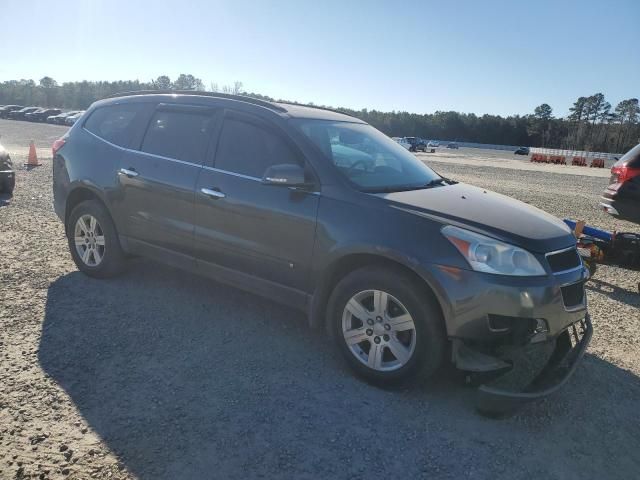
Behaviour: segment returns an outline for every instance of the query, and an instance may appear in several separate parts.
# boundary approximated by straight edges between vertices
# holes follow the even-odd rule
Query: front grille
[[[569,308],[578,306],[583,304],[584,296],[584,282],[579,282],[577,283],[561,287],[562,296],[565,307]]]
[[[561,252],[547,255],[547,260],[553,273],[556,273],[576,268],[581,265],[581,261],[577,249],[573,248]]]

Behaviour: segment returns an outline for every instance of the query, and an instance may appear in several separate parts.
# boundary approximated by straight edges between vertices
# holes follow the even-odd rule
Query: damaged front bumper
[[[504,415],[512,412],[524,404],[550,395],[560,389],[572,375],[584,354],[592,336],[592,325],[588,312],[584,319],[572,324],[553,340],[542,344],[531,344],[531,353],[535,355],[539,363],[541,357],[546,360],[544,365],[541,369],[534,366],[528,365],[526,348],[519,349],[520,358],[511,358],[507,360],[511,367],[507,372],[487,383],[481,385],[478,389],[476,407],[483,414],[494,416]],[[527,378],[527,370],[538,371],[527,382],[526,386],[518,385],[522,377]]]

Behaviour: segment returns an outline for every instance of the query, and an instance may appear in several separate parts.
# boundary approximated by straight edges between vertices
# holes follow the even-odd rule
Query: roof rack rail
[[[136,95],[147,95],[154,94],[158,95],[165,94],[174,94],[200,96],[219,98],[223,98],[241,101],[265,107],[274,110],[282,112],[286,112],[285,108],[274,103],[248,96],[213,92],[209,92],[193,90],[135,90],[133,91],[120,92],[103,97],[106,98],[113,98]]]
[[[329,107],[314,105],[309,104],[299,103],[293,101],[278,100],[276,103],[288,105],[306,107],[311,108],[328,111],[335,113],[337,113],[348,116],[352,117],[354,116],[341,110]]]

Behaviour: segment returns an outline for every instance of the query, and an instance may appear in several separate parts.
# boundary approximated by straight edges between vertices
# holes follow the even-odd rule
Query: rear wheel
[[[334,337],[341,352],[352,369],[359,375],[371,382],[382,385],[392,385],[418,379],[427,379],[441,366],[446,344],[442,315],[434,300],[422,286],[402,272],[375,267],[367,267],[351,273],[338,283],[330,299],[328,311]]]
[[[69,247],[74,261],[80,271],[92,277],[103,278],[114,276],[121,272],[124,268],[125,262],[125,257],[120,245],[114,224],[106,208],[96,200],[83,201],[75,207],[68,218],[66,228]]]

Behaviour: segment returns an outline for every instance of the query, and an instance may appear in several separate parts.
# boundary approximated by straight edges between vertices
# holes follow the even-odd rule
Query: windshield
[[[320,120],[298,119],[292,121],[325,155],[342,174],[359,189],[366,192],[387,192],[409,190],[430,187],[440,183],[441,177],[397,143],[371,126],[366,124]]]

